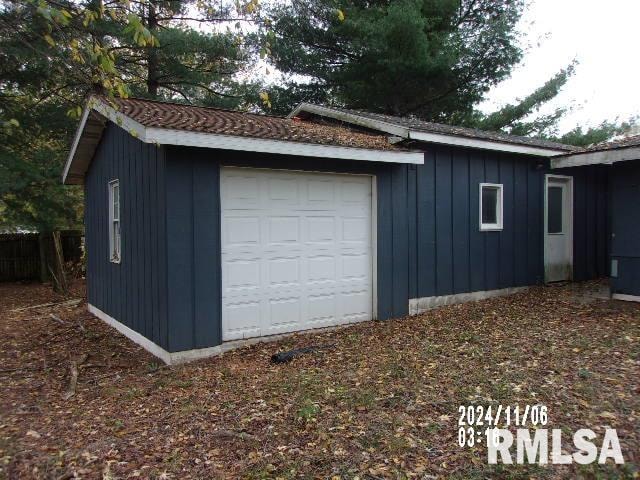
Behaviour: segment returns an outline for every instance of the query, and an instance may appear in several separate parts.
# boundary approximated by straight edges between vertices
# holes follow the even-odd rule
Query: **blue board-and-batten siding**
[[[636,296],[640,296],[640,215],[638,211],[640,204],[640,160],[615,163],[610,168],[612,234],[611,251],[611,259],[618,262],[617,275],[611,279],[611,289],[613,293]]]
[[[173,352],[213,346],[221,344],[221,289],[219,164],[215,158],[215,151],[192,149],[187,150],[167,148],[167,230],[168,302],[169,332],[168,351]]]
[[[409,181],[412,186],[407,190],[416,196],[409,199],[409,203],[417,206],[410,222],[415,224],[415,228],[410,228],[409,251],[416,251],[416,268],[410,268],[409,286],[410,298],[430,297],[538,284],[543,281],[542,247],[542,215],[544,164],[527,157],[444,146],[426,146],[425,163],[409,170]],[[504,184],[504,227],[502,231],[479,231],[479,185],[486,182]]]
[[[166,287],[167,282],[165,204],[165,160],[163,148],[141,142],[113,124],[108,124],[85,178],[85,229],[87,257],[87,294],[88,302],[133,330],[140,333],[165,349],[169,345]],[[122,248],[120,264],[112,263],[109,259],[108,211],[109,207],[108,182],[117,178],[120,183],[120,205]]]
[[[108,125],[86,177],[86,227],[88,258],[88,302],[171,353],[221,344],[220,167],[230,166],[376,175],[377,204],[377,318],[385,319],[407,315],[409,299],[538,284],[543,283],[543,188],[547,162],[528,157],[453,147],[425,145],[425,165],[410,165],[328,159],[143,144],[113,123]],[[573,265],[576,279],[594,278],[606,267],[607,237],[601,231],[606,222],[606,193],[601,200],[603,182],[596,173],[586,174],[575,171],[576,194],[590,201],[576,202],[575,238],[577,254]],[[483,182],[504,184],[504,229],[498,233],[479,231],[479,184]],[[112,264],[108,257],[108,181],[115,178],[121,181],[122,264]]]
[[[610,219],[609,176],[610,172],[609,167],[600,165],[577,167],[554,170],[548,173],[568,176],[572,177],[574,186],[573,211],[573,281],[583,281],[603,277],[609,274],[610,235],[611,231]]]

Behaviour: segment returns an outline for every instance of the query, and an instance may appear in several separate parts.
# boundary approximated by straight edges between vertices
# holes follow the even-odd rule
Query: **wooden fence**
[[[0,282],[13,281],[36,280],[46,281],[49,276],[48,268],[49,259],[53,258],[53,250],[50,236],[42,235],[35,233],[23,233],[19,234],[0,234]],[[61,240],[65,262],[79,262],[82,258],[83,233],[78,231],[62,231]]]

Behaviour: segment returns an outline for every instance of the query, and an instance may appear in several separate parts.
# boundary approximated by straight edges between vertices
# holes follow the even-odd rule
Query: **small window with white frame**
[[[120,213],[120,191],[119,180],[116,179],[109,182],[109,237],[110,261],[114,263],[120,263],[121,259],[121,236]]]
[[[491,183],[480,183],[480,196],[479,200],[480,208],[480,231],[495,231],[503,229],[503,185]]]

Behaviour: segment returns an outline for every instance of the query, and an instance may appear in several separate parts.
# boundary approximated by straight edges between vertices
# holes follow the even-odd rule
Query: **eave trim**
[[[640,146],[632,146],[628,147],[622,147],[614,149],[578,153],[566,155],[551,159],[551,169],[567,168],[579,166],[594,165],[601,164],[606,165],[610,165],[618,162],[636,160],[640,160]]]
[[[91,98],[87,103],[63,172],[62,180],[65,184],[69,178],[78,179],[78,173],[70,174],[72,166],[76,157],[77,149],[91,110],[95,111],[125,129],[133,136],[145,143],[247,151],[254,152],[326,158],[408,164],[424,164],[424,152],[382,150],[343,146],[329,145],[256,138],[153,127],[146,127],[96,98]]]
[[[432,133],[411,130],[409,134],[409,138],[416,141],[471,148],[529,155],[548,157],[553,157],[566,152],[566,150],[556,150],[519,144],[499,142],[490,140],[476,139],[464,136],[455,136],[446,134]]]
[[[551,157],[567,153],[567,150],[531,146],[520,144],[473,138],[462,135],[454,135],[419,131],[388,122],[373,119],[355,114],[344,112],[330,108],[301,102],[287,117],[294,118],[304,112],[326,117],[367,128],[384,132],[410,140],[446,145],[472,148],[547,157]]]

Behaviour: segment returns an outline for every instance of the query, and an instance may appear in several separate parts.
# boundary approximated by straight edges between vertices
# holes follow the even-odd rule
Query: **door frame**
[[[543,231],[544,283],[550,283],[547,279],[547,258],[548,254],[547,250],[548,212],[548,194],[549,180],[559,180],[564,182],[569,192],[569,207],[568,224],[570,227],[570,240],[568,250],[571,263],[571,270],[570,281],[573,281],[574,255],[574,176],[554,174],[545,174],[543,200],[544,213],[543,224]]]
[[[222,203],[222,169],[238,169],[257,170],[276,171],[300,173],[313,173],[329,175],[333,174],[338,175],[363,176],[370,177],[371,181],[371,241],[372,257],[371,261],[372,289],[372,320],[378,320],[378,209],[377,174],[368,172],[358,173],[327,170],[284,168],[274,168],[258,166],[236,165],[222,162],[219,166],[219,207],[220,223],[219,221],[220,247],[219,255],[222,259],[222,219],[223,206]],[[221,310],[220,315],[220,336],[222,343],[236,341],[234,340],[224,340],[223,322]],[[224,288],[223,273],[222,267],[220,270],[220,304],[222,308],[222,289]],[[340,324],[336,326],[342,326],[347,324]],[[253,338],[264,338],[262,336]]]

